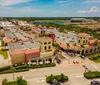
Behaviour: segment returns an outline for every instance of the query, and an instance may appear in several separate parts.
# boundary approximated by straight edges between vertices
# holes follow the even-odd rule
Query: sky
[[[100,0],[0,0],[0,17],[100,17]]]

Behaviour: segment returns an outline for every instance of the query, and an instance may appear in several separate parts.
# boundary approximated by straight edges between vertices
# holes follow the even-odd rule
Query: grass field
[[[0,50],[0,55],[3,55],[5,60],[6,58],[7,60],[8,56],[7,51],[4,51]]]

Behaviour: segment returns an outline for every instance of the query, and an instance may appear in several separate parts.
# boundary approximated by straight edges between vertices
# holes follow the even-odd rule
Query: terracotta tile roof
[[[85,36],[86,37],[90,35],[86,33],[79,33],[78,36],[83,36],[84,37]]]
[[[25,41],[29,40],[29,38],[23,38],[20,40]]]
[[[49,41],[53,40],[49,37],[42,37],[37,39],[40,41]]]
[[[100,43],[100,40],[97,41]]]
[[[3,39],[4,43],[7,43],[12,41],[12,39],[7,39],[5,36]]]
[[[17,50],[10,53],[10,54],[14,55],[15,54],[23,54],[23,53],[27,54],[39,52],[41,51],[39,49],[35,49],[27,50],[29,49],[25,49],[23,50]]]
[[[14,55],[15,54],[19,54],[26,53],[24,52],[28,50],[26,49],[22,50],[17,50],[10,53],[10,54]]]
[[[89,40],[89,43],[95,43],[96,40]]]

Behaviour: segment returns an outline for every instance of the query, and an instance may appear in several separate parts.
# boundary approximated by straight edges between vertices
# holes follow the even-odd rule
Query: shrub
[[[40,68],[49,67],[53,67],[57,65],[54,63],[49,63],[51,64],[47,64],[37,65],[29,66],[29,68]]]
[[[29,68],[24,68],[22,69],[16,69],[15,73],[16,72],[20,72],[29,71]]]
[[[56,79],[58,82],[62,81],[62,79],[61,75],[57,75],[56,78]]]
[[[55,80],[55,78],[52,74],[46,78],[46,82],[49,83],[51,83],[54,78]]]
[[[3,51],[8,51],[10,49],[4,48],[0,49]]]
[[[27,85],[27,81],[25,80],[21,80],[20,84],[17,83],[17,81],[13,82],[8,82],[7,85]]]
[[[6,67],[1,67],[0,70],[0,72],[10,69],[10,66],[4,66]]]
[[[88,79],[99,78],[100,78],[100,72],[96,71],[92,72],[88,72],[84,73],[84,77]]]
[[[13,71],[15,70],[9,69],[1,72],[0,73],[1,74],[3,74],[15,72]]]
[[[68,76],[64,76],[64,81],[68,81]]]
[[[55,79],[59,82],[63,82],[68,81],[68,76],[62,75],[64,74],[59,75],[55,75],[55,76],[51,74],[50,76],[46,77],[46,82],[48,83],[52,83],[52,80]]]
[[[2,84],[3,85],[7,85],[8,80],[7,79],[3,79]]]
[[[22,65],[24,66],[20,66],[14,67],[17,69],[21,69],[28,68],[28,66],[26,65]]]

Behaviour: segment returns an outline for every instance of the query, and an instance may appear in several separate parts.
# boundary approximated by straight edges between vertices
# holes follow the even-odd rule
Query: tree
[[[64,82],[64,75],[65,74],[61,73],[61,81]]]
[[[70,44],[68,43],[66,43],[67,47],[68,51],[69,50]]]
[[[60,49],[60,45],[58,44],[54,44],[54,46],[58,51]]]
[[[2,85],[7,85],[8,79],[5,78],[4,80],[3,78]]]
[[[74,50],[76,53],[75,48],[77,46],[76,43],[72,44],[74,45]]]
[[[20,77],[17,77],[17,84],[19,85],[23,85],[21,84],[23,79],[22,80],[22,76],[18,76]]]
[[[97,39],[94,44],[96,46],[100,45],[99,44]]]

